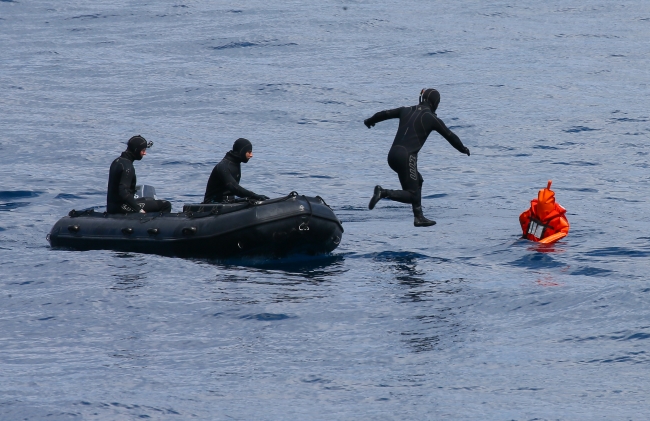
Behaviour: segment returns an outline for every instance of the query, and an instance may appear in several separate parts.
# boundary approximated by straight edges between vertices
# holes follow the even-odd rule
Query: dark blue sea
[[[106,1],[0,0],[0,420],[496,420],[650,420],[650,176],[648,159],[650,151],[650,3],[645,0],[498,1],[334,0],[319,1]],[[158,197],[172,202],[175,211],[201,200],[210,171],[239,136],[252,140],[255,156],[243,169],[242,186],[274,198],[292,192],[325,198],[346,229],[340,246],[329,255],[200,260],[108,251],[51,250],[46,236],[54,223],[72,209],[104,208],[109,164],[124,150],[126,140],[137,133],[156,143],[136,166],[138,182],[155,186]],[[468,158],[433,132],[419,155],[425,215],[439,222],[434,228],[415,228],[409,206],[384,200],[371,212],[366,207],[375,185],[397,189],[398,180],[385,161],[398,121],[385,121],[368,130],[362,122],[377,111],[416,104],[422,87],[441,91],[438,115],[472,151]],[[572,227],[568,237],[547,248],[520,239],[519,215],[550,179]]]

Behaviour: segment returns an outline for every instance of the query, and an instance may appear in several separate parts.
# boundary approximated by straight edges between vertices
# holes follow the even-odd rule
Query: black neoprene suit
[[[432,105],[427,102],[422,102],[415,106],[398,108],[379,112],[366,120],[365,124],[369,127],[378,122],[399,117],[399,126],[393,143],[387,158],[389,166],[397,173],[403,190],[389,190],[387,198],[404,203],[411,203],[414,208],[421,206],[421,187],[423,183],[423,179],[417,168],[417,155],[431,132],[436,131],[446,139],[454,148],[463,153],[469,153],[460,139],[439,119],[435,113],[436,102]]]
[[[236,155],[233,151],[229,151],[224,157],[213,169],[207,184],[203,203],[217,203],[232,200],[234,196],[243,197],[259,197],[255,193],[246,189],[239,185],[241,177],[241,165],[242,159]]]
[[[170,202],[163,200],[157,200],[150,198],[141,198],[135,199],[134,196],[136,189],[136,176],[133,164],[135,157],[133,152],[127,150],[112,162],[109,172],[109,176],[107,194],[107,213],[111,214],[122,213],[129,213],[138,212],[143,209],[147,212],[170,212],[172,207]]]

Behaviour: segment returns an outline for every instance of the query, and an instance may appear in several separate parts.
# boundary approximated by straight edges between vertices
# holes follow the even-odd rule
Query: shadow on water
[[[405,251],[385,251],[381,252],[350,256],[348,257],[363,258],[365,259],[370,258],[379,262],[385,261],[383,262],[401,263],[400,262],[412,263],[416,261],[425,261],[431,263],[445,263],[451,261],[449,259],[421,254],[421,253]]]
[[[29,206],[31,202],[10,202],[6,203],[0,203],[0,211],[4,211],[9,212],[22,207]]]
[[[531,253],[523,256],[509,263],[512,266],[530,269],[539,269],[556,268],[565,266],[565,264],[557,261],[552,257],[548,254],[540,253]]]
[[[418,253],[408,252],[399,253],[391,252],[383,252],[377,254],[374,259],[378,261],[382,261],[390,263],[391,270],[395,273],[395,278],[399,284],[411,288],[416,288],[426,283],[423,277],[425,273],[417,267],[419,260],[427,259],[429,257]],[[417,293],[412,297],[410,291],[408,295],[411,301],[420,301],[419,297]]]
[[[28,201],[22,201],[19,199],[24,199],[37,197],[43,192],[33,191],[0,191],[0,212],[3,211],[9,212],[22,207],[28,206],[32,203]]]
[[[293,255],[281,259],[275,258],[247,257],[197,262],[201,264],[208,264],[214,266],[216,270],[215,278],[205,281],[213,300],[237,304],[238,306],[255,305],[262,303],[304,302],[309,300],[326,298],[328,294],[328,285],[342,273],[348,271],[343,267],[344,257],[340,255],[321,255],[317,256]],[[247,314],[242,318],[261,321],[273,321],[282,320],[290,316],[282,314]]]
[[[42,192],[36,191],[0,191],[0,201],[12,201],[18,199],[38,197]]]
[[[293,275],[298,275],[308,279],[316,279],[340,274],[346,271],[343,267],[343,263],[345,259],[343,255],[328,254],[322,255],[306,255],[296,254],[281,258],[258,256],[236,257],[225,259],[221,259],[203,260],[204,263],[222,267],[226,269],[233,269],[242,268],[265,272],[282,272]]]
[[[422,265],[429,264],[437,264],[448,262],[449,259],[429,256],[415,252],[391,252],[387,251],[369,255],[377,262],[384,262],[388,264],[389,270],[393,273],[398,284],[408,288],[405,298],[411,302],[427,301],[431,299],[430,295],[442,292],[449,293],[446,287],[449,283],[457,283],[461,278],[453,280],[441,280],[427,279],[428,270]],[[443,290],[437,289],[444,286]]]
[[[445,348],[450,341],[459,342],[460,333],[463,329],[458,320],[458,315],[462,310],[453,304],[452,299],[454,295],[461,293],[462,289],[460,285],[466,281],[462,278],[432,280],[425,264],[438,264],[448,261],[448,259],[433,257],[414,252],[381,252],[373,255],[373,260],[387,263],[388,269],[393,273],[397,286],[402,290],[402,294],[397,296],[400,304],[408,306],[406,311],[412,314],[409,319],[416,321],[415,325],[400,332],[401,340],[411,351],[416,353],[439,350]]]
[[[575,263],[570,265],[557,259],[557,256],[561,255],[567,252],[565,245],[561,242],[549,244],[543,244],[531,242],[521,239],[513,244],[523,245],[528,253],[508,263],[511,266],[533,270],[556,269],[561,268],[563,272],[573,276],[605,277],[611,275],[614,271],[604,268],[588,266],[576,266]],[[584,253],[580,260],[594,260],[593,257],[604,255],[609,257],[612,254],[617,255],[621,254],[627,256],[636,256],[644,254],[636,251],[628,250],[622,251],[614,247],[609,249],[600,249]],[[554,286],[559,284],[553,281],[549,281],[540,279],[536,283],[546,286],[550,285]]]
[[[525,249],[527,253],[512,261],[508,262],[508,265],[521,268],[530,269],[544,269],[564,267],[567,265],[552,256],[564,253],[566,250],[556,243],[550,244],[544,244],[532,242],[525,239],[519,239],[513,243],[512,246],[519,246]]]
[[[74,200],[80,200],[85,198],[82,196],[76,195],[74,194],[60,193],[54,199]]]
[[[114,285],[109,289],[123,291],[136,290],[146,286],[146,281],[147,277],[146,274],[114,274],[113,276],[116,281]]]
[[[112,265],[118,273],[113,273],[111,276],[115,279],[115,283],[110,288],[111,290],[120,291],[131,291],[139,289],[147,285],[148,275],[146,271],[147,261],[143,255],[119,252],[114,255],[120,259],[134,259],[134,261],[126,263],[123,265]],[[140,269],[136,267],[140,265]]]
[[[258,314],[249,314],[241,316],[240,315],[240,319],[248,320],[267,321],[277,321],[284,320],[296,317],[285,314],[265,313],[260,313]]]

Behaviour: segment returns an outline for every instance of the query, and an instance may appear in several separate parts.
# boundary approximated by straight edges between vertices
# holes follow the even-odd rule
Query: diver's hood
[[[133,152],[128,149],[127,148],[120,156],[123,158],[125,158],[133,162],[133,161],[141,159],[142,158],[138,156],[136,159],[136,155]]]
[[[132,136],[127,143],[127,151],[131,153],[135,160],[142,160],[141,151],[144,150],[153,145],[153,142],[147,142],[145,138],[140,135]]]
[[[439,104],[440,100],[440,96],[439,92],[435,89],[430,88],[428,89],[422,89],[420,96],[420,103],[426,102],[430,106],[432,111],[435,112]]]
[[[250,141],[244,138],[239,138],[234,142],[232,150],[232,155],[239,159],[241,162],[245,163],[249,160],[246,156],[246,153],[252,151],[252,145]]]

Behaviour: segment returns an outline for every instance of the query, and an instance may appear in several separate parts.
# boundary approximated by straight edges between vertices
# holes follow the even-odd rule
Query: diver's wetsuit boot
[[[413,206],[414,220],[414,226],[417,227],[425,227],[432,226],[436,224],[436,222],[432,220],[430,220],[423,216],[423,212],[421,206]]]
[[[378,186],[375,186],[373,195],[370,200],[368,207],[371,210],[375,207],[379,200],[385,197],[386,197],[385,192],[385,191],[381,186],[377,185]]]

